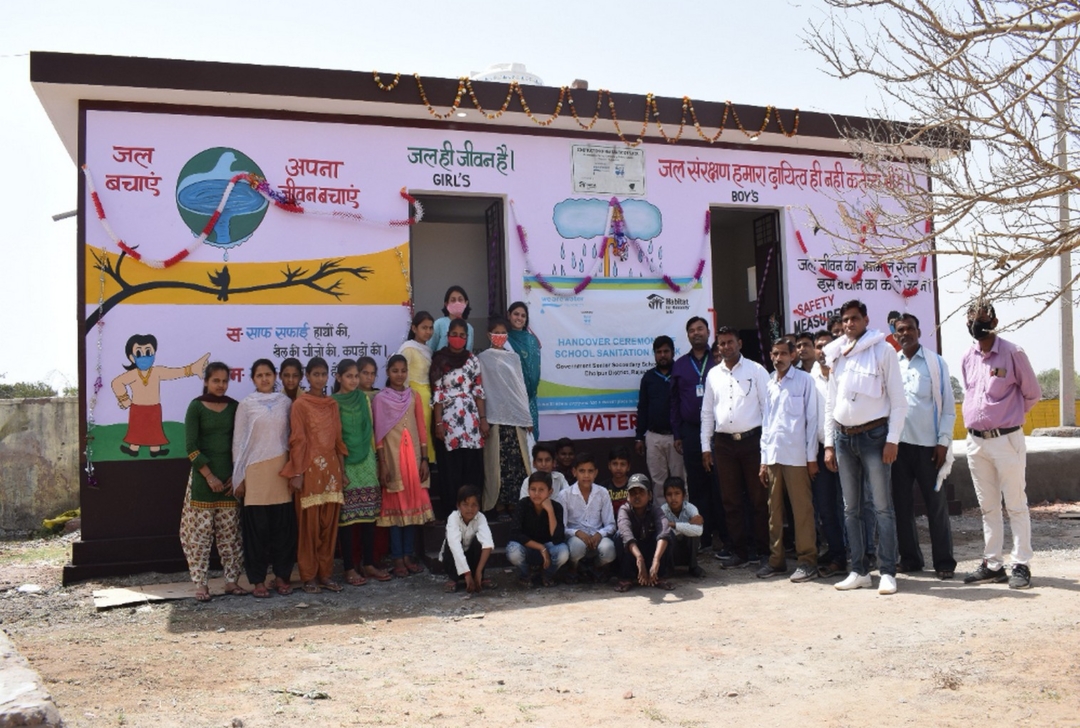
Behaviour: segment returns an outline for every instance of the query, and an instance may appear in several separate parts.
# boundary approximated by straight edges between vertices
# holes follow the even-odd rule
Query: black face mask
[[[974,339],[980,341],[988,337],[991,333],[993,329],[990,322],[986,322],[977,320],[968,321],[967,327],[970,334]]]

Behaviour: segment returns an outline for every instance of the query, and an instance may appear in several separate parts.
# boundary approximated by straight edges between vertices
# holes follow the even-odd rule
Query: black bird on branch
[[[217,295],[217,300],[222,301],[227,301],[229,297],[229,286],[231,278],[226,264],[220,271],[216,271],[212,274],[207,274],[211,283],[220,287],[220,291]]]
[[[340,300],[347,295],[342,289],[344,278],[348,275],[364,281],[375,271],[367,266],[344,267],[340,258],[321,261],[314,271],[289,264],[281,271],[282,279],[274,282],[235,288],[231,288],[231,276],[226,265],[208,276],[211,286],[183,281],[157,280],[133,285],[124,279],[121,268],[127,253],[121,252],[114,264],[107,254],[94,250],[94,269],[101,271],[118,285],[120,290],[109,297],[88,315],[84,323],[85,331],[97,324],[98,320],[123,301],[146,291],[168,289],[187,290],[214,296],[220,301],[228,301],[230,295],[237,296],[269,290],[279,290],[301,286],[307,287]]]

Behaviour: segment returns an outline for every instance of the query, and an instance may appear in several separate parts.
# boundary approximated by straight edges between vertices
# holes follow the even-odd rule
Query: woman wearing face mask
[[[486,417],[485,398],[479,361],[467,348],[467,323],[460,318],[449,323],[446,347],[437,351],[432,360],[430,375],[433,393],[433,419],[435,423],[435,436],[446,445],[446,474],[440,474],[440,492],[439,517],[445,519],[454,508],[456,491],[463,485],[472,485],[482,490],[484,479],[483,448],[489,429]]]
[[[444,300],[443,316],[434,322],[433,334],[428,341],[428,345],[432,352],[437,352],[447,345],[447,333],[452,320],[467,320],[471,309],[466,292],[462,287],[455,285],[448,288]],[[469,351],[473,349],[474,334],[472,325],[466,322],[466,338],[465,349]]]
[[[508,326],[504,320],[496,318],[489,322],[488,331],[491,347],[478,355],[485,391],[486,414],[491,428],[484,448],[485,484],[482,506],[484,510],[497,509],[499,520],[510,521],[510,509],[519,499],[520,484],[529,474],[529,453],[528,432],[532,427],[532,419],[520,361],[516,352],[505,348],[508,337]]]

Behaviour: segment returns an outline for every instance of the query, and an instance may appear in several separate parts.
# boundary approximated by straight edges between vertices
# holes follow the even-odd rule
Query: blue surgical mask
[[[152,355],[136,356],[134,358],[135,364],[138,369],[142,371],[145,371],[150,369],[154,363],[155,355],[151,354]]]

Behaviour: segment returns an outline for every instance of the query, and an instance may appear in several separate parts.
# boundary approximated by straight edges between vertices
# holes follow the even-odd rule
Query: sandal
[[[404,566],[395,566],[392,570],[393,576],[399,578],[404,578],[410,575],[408,571]]]
[[[363,576],[357,573],[351,576],[347,576],[345,580],[350,585],[359,587],[367,584],[367,579]]]
[[[541,578],[541,582],[543,587],[552,587],[556,584],[553,578],[545,574]]]
[[[393,578],[387,571],[373,566],[367,566],[365,569],[365,573],[368,578],[382,582],[389,581]]]
[[[423,572],[423,567],[416,562],[409,559],[405,559],[405,565],[409,573],[414,574],[418,574]]]
[[[444,593],[455,593],[458,588],[458,582],[448,580],[444,586]]]
[[[319,585],[313,581],[305,582],[302,587],[304,592],[310,594],[319,594],[321,590]]]
[[[321,582],[320,587],[325,589],[331,592],[340,592],[344,589],[340,584],[330,579]]]
[[[480,583],[483,589],[491,589],[495,588],[495,584],[493,580],[487,578],[483,578]]]
[[[675,589],[675,584],[669,581],[663,580],[658,580],[654,585],[656,588],[661,589],[666,591],[670,591]]]
[[[277,593],[282,596],[287,596],[292,595],[293,589],[290,583],[279,579],[276,582],[274,587]]]
[[[633,586],[633,582],[620,580],[614,588],[615,592],[624,593],[630,590]]]
[[[251,593],[255,598],[269,598],[271,594],[264,583],[260,583],[256,585]]]
[[[195,598],[197,602],[209,602],[212,598],[207,588],[203,588],[195,592]]]
[[[224,595],[237,596],[246,596],[250,593],[245,590],[235,583],[232,583],[232,585],[226,584],[224,590]]]
[[[518,581],[519,586],[526,588],[529,588],[533,586],[532,578],[524,576],[519,576]]]

